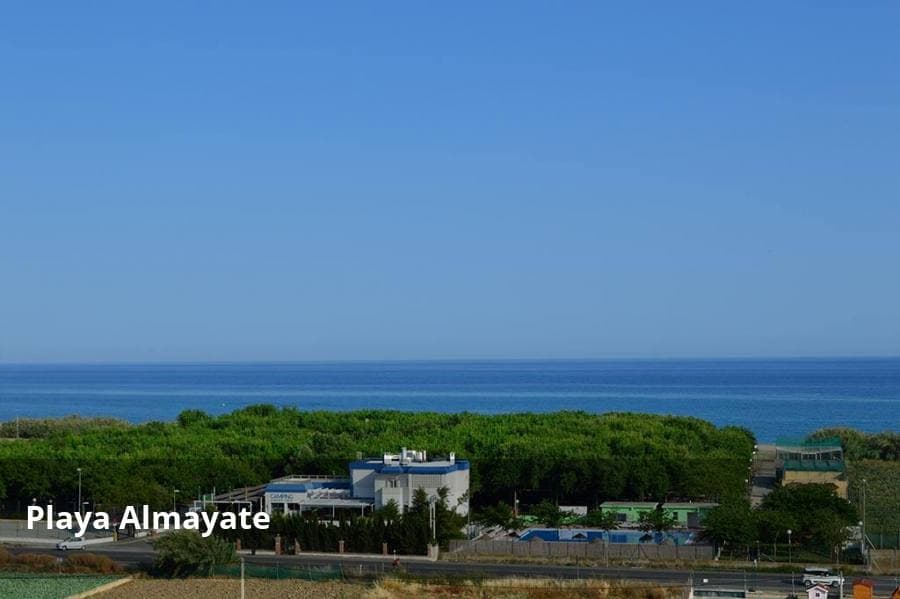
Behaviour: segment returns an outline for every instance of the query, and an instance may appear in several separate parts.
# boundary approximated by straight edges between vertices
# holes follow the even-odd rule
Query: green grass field
[[[55,575],[37,574],[23,574],[0,572],[0,597],[14,597],[18,599],[62,599],[71,595],[82,592],[113,581],[117,577],[103,576]]]

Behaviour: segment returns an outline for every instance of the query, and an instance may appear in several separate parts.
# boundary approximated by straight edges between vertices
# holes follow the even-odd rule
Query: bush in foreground
[[[101,574],[113,574],[121,571],[121,567],[110,558],[104,555],[98,555],[90,553],[83,553],[70,555],[62,565],[62,571],[67,573],[82,574],[88,573]]]
[[[53,555],[28,553],[14,554],[9,553],[6,549],[0,547],[0,569],[18,572],[39,573],[96,574],[114,574],[121,571],[121,567],[110,558],[106,556],[89,553],[81,553],[69,555],[60,563]]]
[[[216,537],[203,537],[195,531],[185,530],[165,534],[157,539],[153,544],[157,552],[156,566],[160,573],[171,576],[208,575],[214,566],[227,564],[236,561],[236,553],[233,544]]]

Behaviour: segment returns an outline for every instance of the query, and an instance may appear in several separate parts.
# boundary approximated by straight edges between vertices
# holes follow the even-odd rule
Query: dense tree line
[[[181,490],[177,498],[182,504],[198,493],[258,484],[289,473],[347,474],[347,462],[359,455],[377,455],[403,447],[427,449],[431,456],[450,453],[470,459],[473,505],[492,505],[500,501],[511,502],[515,492],[524,504],[536,504],[545,499],[591,505],[610,499],[661,500],[690,499],[723,499],[741,493],[754,441],[749,431],[734,427],[718,428],[700,419],[623,413],[595,414],[572,412],[497,415],[417,413],[390,411],[312,412],[260,404],[215,417],[196,410],[184,411],[175,422],[132,425],[120,422],[71,419],[19,422],[19,440],[14,439],[14,425],[5,422],[1,433],[11,440],[0,443],[0,495],[5,512],[20,511],[35,498],[42,504],[51,499],[62,509],[73,509],[77,490],[77,468],[82,468],[84,500],[103,509],[144,502],[156,508],[171,506],[174,488]]]

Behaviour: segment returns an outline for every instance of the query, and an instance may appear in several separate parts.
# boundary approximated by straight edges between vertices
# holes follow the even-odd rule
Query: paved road
[[[575,578],[603,578],[669,585],[686,585],[692,574],[696,585],[736,588],[750,587],[765,590],[789,592],[791,587],[790,575],[783,573],[759,573],[728,570],[700,570],[694,571],[650,568],[604,567],[587,567],[529,564],[501,564],[443,561],[404,561],[401,566],[409,573],[424,576],[524,577]],[[253,564],[299,568],[342,568],[349,574],[371,574],[391,571],[390,557],[353,557],[334,555],[322,555],[279,556],[267,555],[245,556],[247,563]],[[126,566],[150,565],[153,560],[153,547],[144,539],[97,546],[92,552],[105,555]],[[58,551],[44,547],[11,547],[12,552],[33,552],[60,555]],[[893,589],[894,577],[872,577],[878,589]],[[797,592],[803,591],[799,574],[795,580]]]

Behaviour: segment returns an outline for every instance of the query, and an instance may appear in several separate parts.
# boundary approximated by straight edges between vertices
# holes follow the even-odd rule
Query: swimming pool
[[[555,529],[539,528],[530,528],[520,535],[519,541],[528,541],[538,538],[544,541],[553,542],[565,541],[576,542],[601,542],[605,540],[612,544],[667,543],[677,545],[689,545],[695,543],[695,533],[690,531],[671,531],[664,533],[647,533],[637,530],[614,530],[609,532],[608,537],[605,531],[594,529],[568,528]]]

